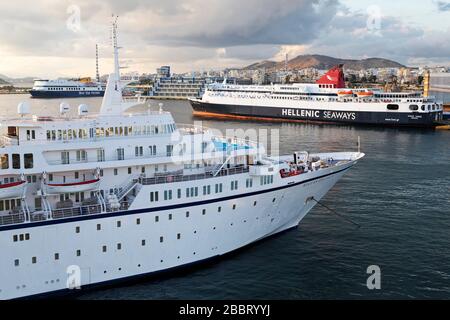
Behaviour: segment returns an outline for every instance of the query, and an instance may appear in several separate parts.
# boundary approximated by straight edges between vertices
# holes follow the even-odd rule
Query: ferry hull
[[[52,91],[34,90],[30,90],[29,92],[33,98],[70,98],[91,97],[103,97],[105,91]]]
[[[442,111],[422,114],[412,112],[408,113],[396,112],[372,112],[350,111],[322,110],[306,109],[287,107],[277,107],[257,106],[207,103],[200,100],[191,99],[190,102],[194,111],[194,115],[213,117],[223,117],[239,119],[274,120],[282,121],[317,122],[324,122],[348,124],[360,124],[390,126],[419,127],[427,127],[431,128],[437,126],[442,113]]]

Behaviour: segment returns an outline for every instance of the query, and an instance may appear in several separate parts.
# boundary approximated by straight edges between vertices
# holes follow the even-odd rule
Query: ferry
[[[95,83],[90,77],[78,79],[68,80],[64,79],[50,80],[39,79],[34,81],[33,88],[29,92],[33,98],[58,98],[103,97],[105,90],[105,85],[99,82],[95,81]]]
[[[299,83],[284,85],[265,85],[261,86],[247,85],[235,85],[223,83],[215,83],[207,87],[202,97],[189,99],[194,115],[208,117],[289,121],[316,122],[394,126],[421,127],[436,127],[443,118],[443,104],[432,97],[426,97],[420,92],[385,92],[378,89],[362,88],[355,89],[345,88],[343,66],[339,65],[331,69],[314,84],[304,84]]]
[[[147,103],[141,96],[123,98],[122,91],[127,82],[120,77],[117,38],[117,19],[113,24],[114,73],[110,73],[99,114],[91,114],[87,105],[78,105],[78,115],[70,116],[70,105],[61,103],[60,115],[35,116],[26,102],[19,104],[17,118],[1,120],[0,125],[5,130],[0,139],[0,245],[2,252],[0,263],[0,299],[11,299],[72,293],[108,284],[126,281],[216,258],[265,238],[297,226],[304,217],[327,193],[365,154],[358,151],[320,153],[298,152],[278,157],[268,155],[261,143],[213,134],[213,130],[200,126],[177,124],[170,113],[163,110],[133,113],[131,108]]]
[[[74,79],[59,79],[55,80],[39,79],[34,80],[33,88],[29,92],[33,98],[69,98],[92,97],[103,97],[105,90],[105,84],[100,82],[98,55],[98,47],[96,44],[96,81],[89,77]]]

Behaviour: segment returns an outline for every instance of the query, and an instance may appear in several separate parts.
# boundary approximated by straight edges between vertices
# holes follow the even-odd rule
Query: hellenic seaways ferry
[[[56,80],[35,80],[33,88],[29,91],[33,98],[56,98],[79,97],[103,97],[105,90],[105,85],[99,82],[94,82],[89,78],[81,78],[83,79],[71,80],[60,79]]]
[[[420,127],[435,127],[443,118],[443,107],[441,102],[437,102],[434,97],[424,97],[421,92],[384,92],[380,90],[368,89],[345,89],[344,75],[341,64],[330,70],[314,84],[269,85],[263,86],[246,86],[214,83],[207,88],[201,99],[190,99],[195,115],[244,119],[303,121],[343,123]]]

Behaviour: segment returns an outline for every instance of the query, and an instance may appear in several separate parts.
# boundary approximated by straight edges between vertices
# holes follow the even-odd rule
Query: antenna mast
[[[98,44],[96,44],[96,78],[97,82],[100,82],[99,68],[98,55]]]
[[[117,39],[118,16],[113,15],[112,30],[112,41],[114,60],[115,81],[115,91],[119,90],[120,84],[120,70],[118,54],[118,48],[119,50]]]

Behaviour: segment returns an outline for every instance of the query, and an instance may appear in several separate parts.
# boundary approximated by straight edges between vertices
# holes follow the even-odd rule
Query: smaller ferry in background
[[[29,91],[33,98],[45,98],[90,97],[103,97],[105,90],[105,85],[99,82],[100,81],[93,82],[90,77],[72,80],[67,80],[63,79],[59,80],[35,80],[33,88]]]
[[[89,77],[74,79],[60,79],[54,80],[38,79],[34,80],[33,88],[29,91],[33,98],[68,98],[72,97],[76,98],[83,97],[103,97],[106,89],[106,84],[100,82],[100,78],[98,64],[98,46],[96,46],[96,81],[94,81]]]

